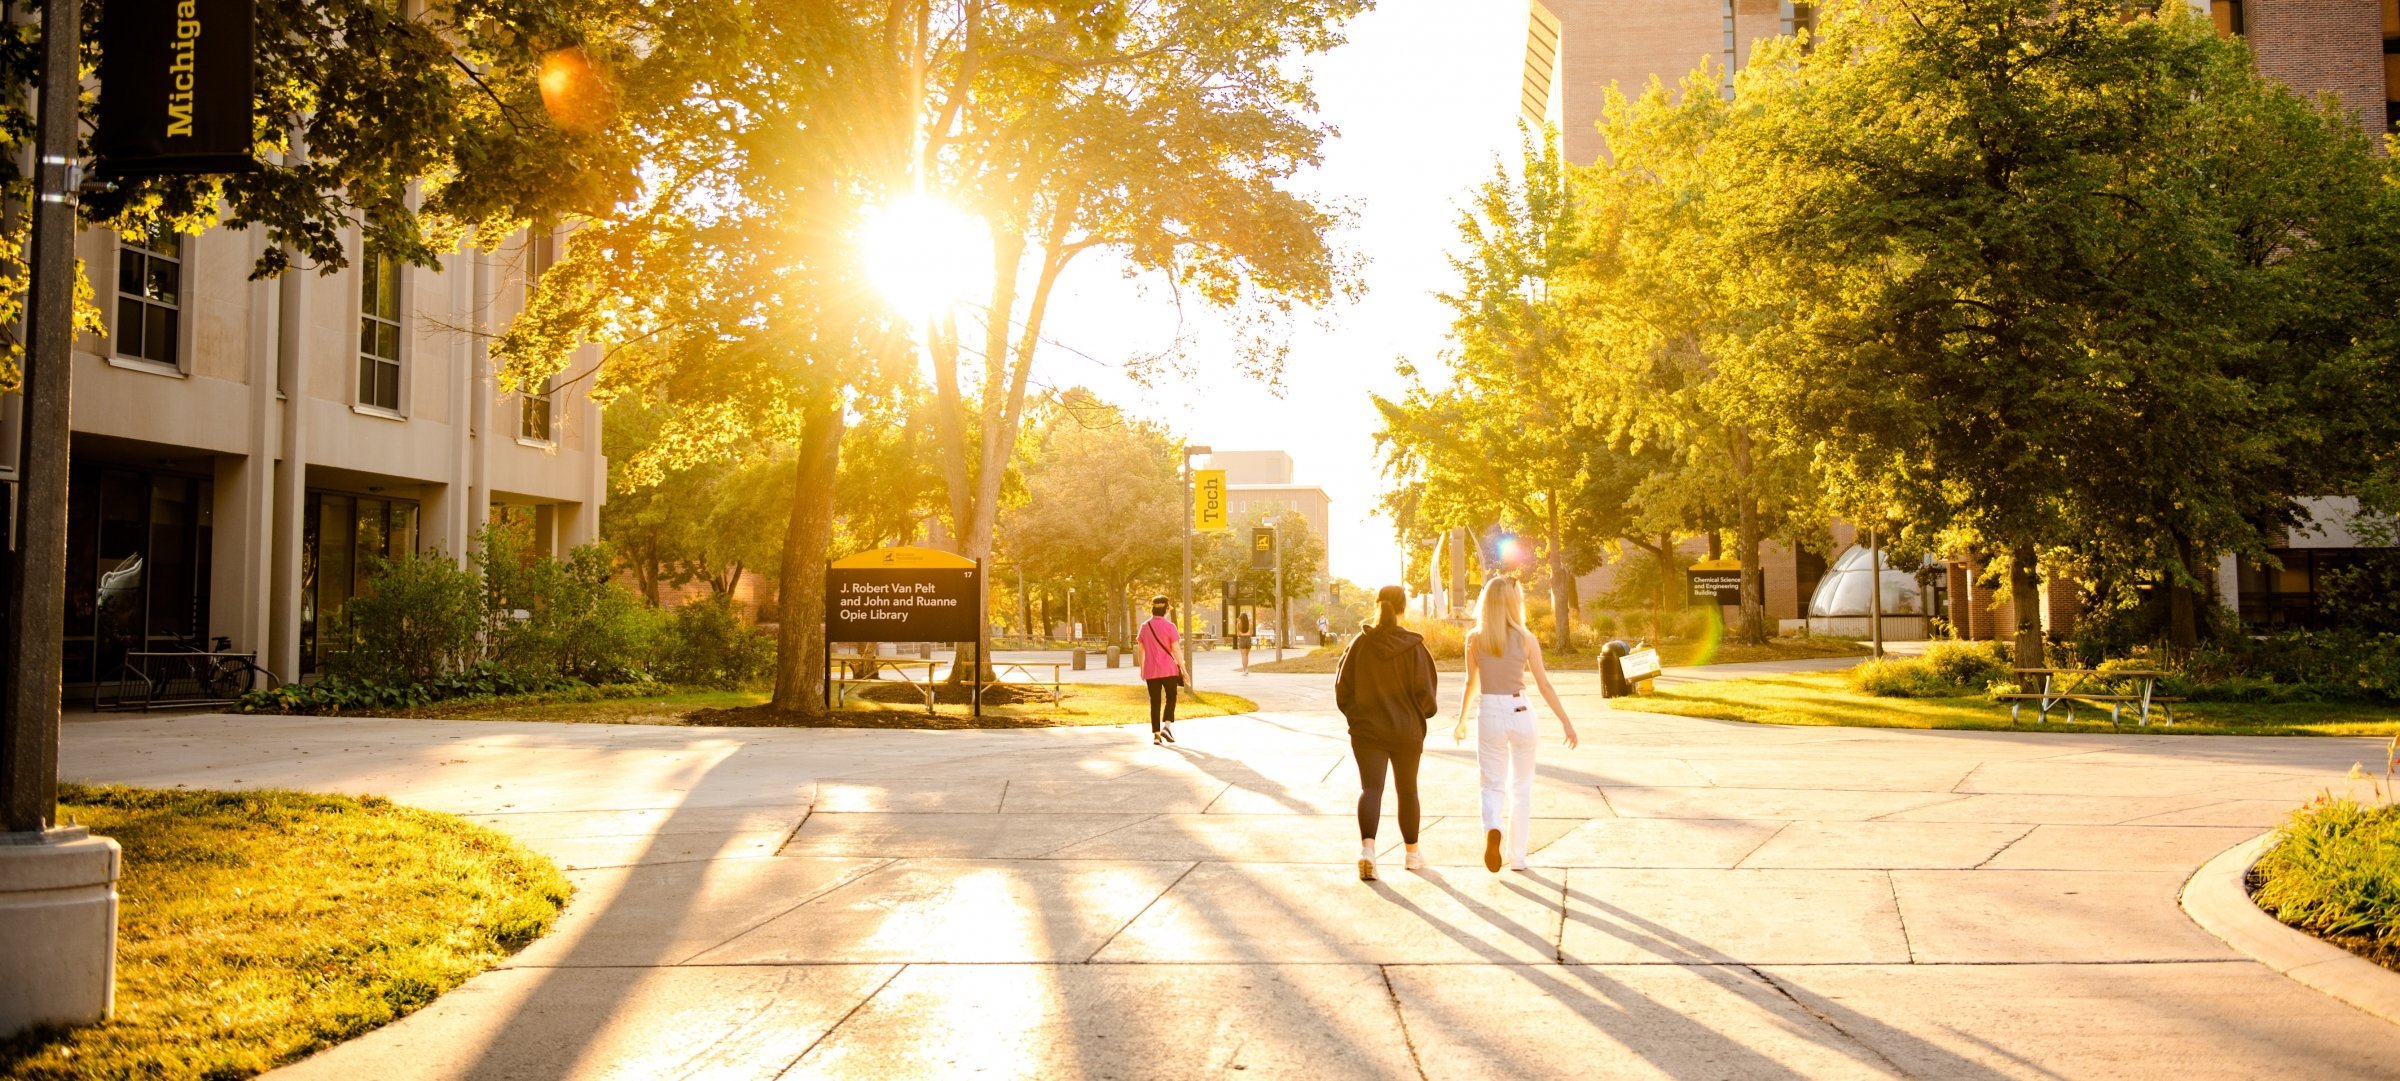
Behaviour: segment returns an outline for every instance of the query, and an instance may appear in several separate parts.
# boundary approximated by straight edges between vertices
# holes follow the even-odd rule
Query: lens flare
[[[588,134],[606,126],[615,114],[615,94],[604,72],[581,47],[570,47],[551,52],[543,59],[537,81],[545,110],[559,127],[571,133]]]
[[[989,227],[980,217],[930,195],[911,194],[870,210],[858,234],[860,257],[869,281],[895,311],[913,318],[931,315],[953,304],[977,298],[987,290],[991,272],[992,251]]]

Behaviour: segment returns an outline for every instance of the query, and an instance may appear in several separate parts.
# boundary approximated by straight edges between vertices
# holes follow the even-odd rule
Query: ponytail
[[[1399,628],[1401,616],[1406,606],[1406,593],[1404,587],[1397,585],[1387,585],[1379,590],[1377,595],[1378,619],[1374,627],[1387,630]]]

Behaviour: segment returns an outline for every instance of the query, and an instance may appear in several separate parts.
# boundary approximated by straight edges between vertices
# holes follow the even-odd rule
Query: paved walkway
[[[1325,676],[1234,676],[1202,670],[1203,681],[1259,699],[1259,715],[1186,723],[1173,750],[1119,728],[967,733],[709,729],[237,717],[91,718],[68,724],[65,772],[78,780],[371,792],[489,822],[561,861],[581,890],[556,933],[408,1019],[276,1074],[294,1078],[1048,1077],[2107,1078],[2393,1077],[2400,1031],[2243,959],[2186,919],[2174,900],[2187,873],[2381,749],[2370,741],[1957,733],[1754,726],[1606,711],[1592,675],[1561,676],[1587,741],[1579,751],[1544,745],[1531,873],[1481,870],[1473,756],[1438,730],[1424,767],[1431,873],[1401,871],[1390,821],[1383,882],[1355,881],[1354,775]]]

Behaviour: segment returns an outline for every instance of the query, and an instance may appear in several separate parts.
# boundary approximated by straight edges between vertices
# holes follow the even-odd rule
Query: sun
[[[960,302],[976,299],[986,293],[991,275],[991,241],[987,222],[968,211],[930,195],[910,194],[869,210],[857,237],[863,266],[870,283],[894,310],[911,318],[930,316]]]

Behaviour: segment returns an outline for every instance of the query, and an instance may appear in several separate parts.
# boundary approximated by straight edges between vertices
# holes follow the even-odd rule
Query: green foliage
[[[1184,510],[1179,445],[1161,425],[1137,419],[1079,389],[1070,389],[1045,408],[1025,472],[1026,500],[1003,515],[1001,538],[1006,559],[1045,580],[1076,584],[1098,618],[1085,620],[1108,628],[1113,641],[1128,643],[1131,632],[1122,617],[1123,597],[1144,590],[1170,591],[1181,566]],[[1304,588],[1293,591],[1296,598],[1308,595]]]
[[[330,656],[332,676],[367,684],[423,684],[466,668],[479,657],[482,592],[475,574],[436,550],[374,561],[369,588],[347,601],[335,616],[335,634],[350,647]]]
[[[1867,661],[1846,672],[1846,678],[1853,689],[1873,696],[1907,698],[1950,698],[1984,693],[1994,685],[2013,682],[2013,659],[2006,644],[1995,641],[1976,642],[1934,642],[1923,656]]]
[[[2369,633],[2400,634],[2400,549],[2390,548],[2364,549],[2358,562],[2325,575],[2321,602],[2328,617],[2341,629]]]
[[[1836,502],[1912,525],[1904,542],[1977,547],[2148,580],[2174,594],[2169,631],[2186,648],[2200,635],[2191,592],[2221,552],[2259,553],[2272,530],[2298,521],[2298,499],[2354,485],[2375,455],[2326,450],[2395,444],[2388,378],[2393,316],[2400,311],[2400,240],[2390,166],[2344,108],[2295,96],[2257,72],[2244,46],[2177,4],[2131,19],[2117,0],[1865,0],[1833,9],[1812,50],[1787,41],[1762,46],[1738,82],[1733,119],[1702,150],[1713,196],[1733,202],[1714,252],[1745,267],[1739,291],[1758,318],[1722,347],[1770,429],[1809,442]]]
[[[722,689],[738,689],[754,685],[772,669],[775,645],[773,639],[741,619],[733,610],[729,599],[720,596],[692,601],[675,610],[663,630],[655,656],[654,673],[663,679],[676,685]]]
[[[2337,701],[2400,702],[2400,634],[2371,634],[2342,631],[2296,631],[2259,638],[2236,636],[2193,651],[2179,662],[2164,654],[2136,654],[2135,661],[2164,663],[2176,673],[2171,692],[2202,700],[2239,701]]]
[[[291,683],[255,690],[244,696],[239,705],[241,712],[321,715],[370,714],[406,710],[445,700],[568,691],[588,685],[571,677],[479,661],[470,667],[420,681],[394,682],[372,677],[349,677],[336,674],[310,683]]]
[[[114,1017],[96,1026],[38,1029],[0,1041],[0,1076],[36,1081],[100,1078],[247,1078],[387,1024],[500,961],[549,929],[573,889],[552,863],[496,831],[375,797],[353,798],[277,790],[199,791],[65,785],[58,810],[122,845]]]
[[[644,676],[644,661],[658,638],[663,617],[611,580],[614,560],[604,542],[578,546],[563,559],[530,554],[523,534],[494,525],[480,532],[476,561],[484,582],[483,620],[489,656],[499,667],[517,671],[550,673],[588,683],[628,682]]]
[[[2334,940],[2384,964],[2400,967],[2400,806],[2321,797],[2297,811],[2277,832],[2277,842],[2256,865],[2254,898],[2260,907],[2288,924]]]

